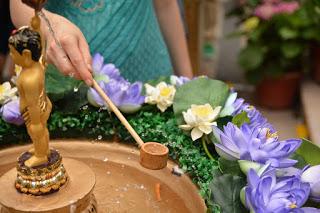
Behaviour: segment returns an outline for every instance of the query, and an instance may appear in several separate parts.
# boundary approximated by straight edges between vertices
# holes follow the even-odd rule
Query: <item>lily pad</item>
[[[242,204],[240,198],[240,192],[242,188],[246,185],[246,182],[244,178],[237,176],[233,176],[229,174],[224,174],[224,175],[217,177],[214,178],[209,187],[210,187],[213,202],[218,204],[221,208],[222,212],[235,213],[240,213],[247,212],[245,208]]]
[[[192,104],[198,105],[202,105],[208,103],[214,108],[218,106],[224,106],[226,100],[229,94],[229,89],[227,85],[221,81],[204,78],[198,78],[187,83],[177,88],[175,96],[173,105],[174,113],[176,117],[178,124],[185,123],[183,122],[182,111],[186,111],[190,108]]]

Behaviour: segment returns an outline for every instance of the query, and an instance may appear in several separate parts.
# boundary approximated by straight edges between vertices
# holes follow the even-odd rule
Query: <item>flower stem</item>
[[[213,156],[211,155],[207,147],[207,145],[205,137],[203,135],[202,140],[202,144],[205,151],[205,152],[210,159],[213,160],[214,160]]]

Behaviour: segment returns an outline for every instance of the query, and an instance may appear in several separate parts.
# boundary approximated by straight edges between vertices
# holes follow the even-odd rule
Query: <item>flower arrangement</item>
[[[113,64],[104,64],[102,56],[96,55],[94,59],[94,77],[113,101],[126,115],[127,119],[144,141],[157,141],[168,146],[170,150],[170,157],[178,162],[180,166],[193,180],[200,187],[200,192],[206,201],[209,212],[318,212],[317,206],[320,199],[319,168],[320,160],[320,149],[307,140],[295,139],[279,140],[278,133],[262,114],[255,107],[248,104],[224,83],[220,81],[202,77],[194,79],[173,76],[144,84],[145,91],[141,82],[131,83],[122,78],[118,69]],[[94,91],[78,81],[64,77],[57,73],[53,73],[48,69],[46,87],[54,106],[54,110],[48,123],[52,138],[59,137],[109,139],[116,136],[123,141],[133,141],[130,135],[113,114],[109,112],[107,107]],[[7,97],[0,107],[0,145],[10,142],[15,143],[28,140],[25,128],[18,126],[23,123],[19,110],[19,98],[13,92],[15,88],[9,87],[7,82],[6,90],[0,91],[0,97]],[[56,87],[64,82],[64,88]],[[10,95],[5,95],[5,91],[10,91]]]

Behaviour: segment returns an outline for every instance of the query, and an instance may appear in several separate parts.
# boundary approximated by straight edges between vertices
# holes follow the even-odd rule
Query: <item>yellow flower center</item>
[[[254,106],[250,105],[249,107],[248,105],[248,110],[254,110],[256,108]]]
[[[166,88],[162,88],[160,91],[160,95],[163,96],[169,96],[171,93],[171,89],[168,87],[164,87]]]
[[[213,111],[211,107],[205,106],[198,106],[192,109],[193,114],[194,114],[200,117],[208,117],[212,112],[213,114]]]
[[[289,205],[289,208],[293,209],[298,207],[297,206],[295,203],[293,203]]]
[[[0,94],[4,93],[4,89],[5,90],[3,85],[0,85]]]
[[[271,134],[270,129],[268,129],[266,135],[267,139],[272,138],[277,138],[278,136],[277,132],[272,133]]]

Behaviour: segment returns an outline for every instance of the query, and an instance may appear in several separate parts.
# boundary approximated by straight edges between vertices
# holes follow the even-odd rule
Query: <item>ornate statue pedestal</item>
[[[76,160],[65,158],[63,160],[63,164],[68,174],[69,181],[65,185],[61,187],[59,191],[51,194],[39,196],[29,195],[18,192],[14,185],[14,181],[17,176],[17,171],[15,167],[3,175],[0,179],[0,203],[2,206],[1,213],[24,213],[28,212],[47,213],[70,213],[68,212],[76,213],[81,212],[86,213],[93,212],[91,213],[97,212],[97,206],[95,198],[93,194],[93,189],[95,185],[95,175],[91,169],[85,164]]]

